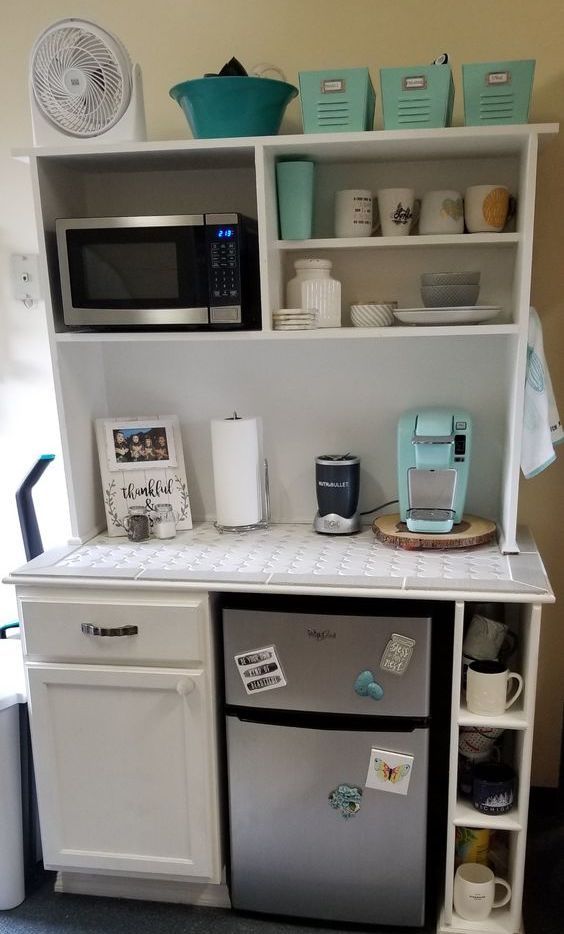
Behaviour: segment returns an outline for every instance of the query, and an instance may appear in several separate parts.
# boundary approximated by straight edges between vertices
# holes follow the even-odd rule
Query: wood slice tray
[[[381,542],[408,550],[431,549],[437,550],[473,547],[491,542],[496,537],[496,524],[491,520],[472,515],[465,515],[462,522],[455,526],[451,533],[419,533],[409,531],[406,524],[400,520],[398,513],[385,515],[374,520],[372,526],[373,531],[377,539]]]

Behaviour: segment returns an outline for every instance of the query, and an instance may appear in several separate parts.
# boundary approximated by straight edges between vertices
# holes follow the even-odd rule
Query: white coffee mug
[[[454,906],[457,913],[461,918],[471,921],[483,921],[489,916],[493,908],[502,907],[508,903],[511,897],[511,888],[508,882],[500,877],[496,877],[489,867],[480,863],[472,863],[461,863],[456,872],[454,882]],[[495,899],[495,886],[502,886],[506,891],[499,899]]]
[[[452,190],[437,190],[427,192],[422,196],[419,224],[419,233],[424,235],[441,234],[462,234],[464,230],[464,211],[462,193]]]
[[[475,660],[470,663],[467,670],[466,695],[467,707],[470,712],[490,716],[499,716],[507,709],[513,705],[523,690],[523,679],[520,674],[508,671],[504,664],[495,660]],[[508,687],[511,680],[517,681],[517,687],[513,695],[508,699]]]
[[[509,213],[510,199],[508,187],[501,185],[478,185],[467,188],[464,197],[464,214],[466,227],[469,233],[482,232],[503,232]]]
[[[418,209],[416,202],[414,189],[404,188],[379,189],[377,193],[379,216],[379,221],[383,236],[408,236],[417,217]]]
[[[335,195],[335,236],[340,238],[367,237],[371,236],[373,225],[373,198],[372,191],[359,189],[337,191]]]

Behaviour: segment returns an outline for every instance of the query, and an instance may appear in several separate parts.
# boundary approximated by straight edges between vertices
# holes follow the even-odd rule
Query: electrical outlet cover
[[[14,298],[31,304],[40,300],[41,296],[38,257],[36,254],[17,254],[11,256],[12,293]]]

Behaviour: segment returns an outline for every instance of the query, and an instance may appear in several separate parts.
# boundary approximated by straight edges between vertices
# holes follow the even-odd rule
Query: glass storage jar
[[[332,261],[323,259],[301,259],[294,262],[296,276],[287,283],[287,307],[317,310],[317,326],[321,328],[341,327],[341,282],[331,277]]]
[[[175,537],[176,533],[176,517],[171,504],[155,504],[153,518],[153,529],[155,537],[162,539],[167,539]]]

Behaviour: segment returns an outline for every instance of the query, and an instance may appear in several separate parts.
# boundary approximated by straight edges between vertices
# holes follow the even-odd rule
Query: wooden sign
[[[124,521],[131,506],[147,506],[149,517],[157,504],[170,503],[174,511],[177,530],[193,528],[179,424],[177,415],[160,416],[126,417],[96,420],[96,432],[108,536],[123,536],[127,534]]]

